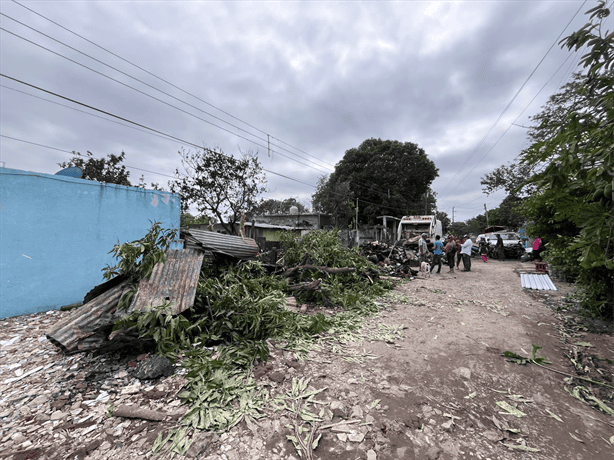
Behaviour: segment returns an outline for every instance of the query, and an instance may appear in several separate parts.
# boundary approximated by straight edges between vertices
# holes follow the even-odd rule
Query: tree
[[[471,233],[469,226],[464,222],[458,222],[458,221],[451,224],[448,230],[449,233],[456,236],[461,236],[465,234]]]
[[[210,218],[206,216],[202,216],[196,217],[191,214],[187,212],[181,212],[180,219],[180,227],[186,227],[190,225],[194,225],[201,224],[207,225],[211,222]]]
[[[355,214],[354,195],[350,188],[349,182],[338,182],[332,183],[326,175],[319,178],[315,194],[312,197],[312,207],[315,212],[330,214],[335,218],[335,228],[344,228],[348,226],[352,220]]]
[[[425,202],[432,203],[434,198],[430,189],[431,182],[438,176],[438,170],[423,150],[413,143],[370,138],[366,140],[358,147],[347,150],[343,158],[337,165],[325,184],[319,184],[315,197],[318,205],[339,201],[331,195],[343,192],[339,190],[345,188],[340,184],[347,184],[348,193],[342,195],[344,202],[357,197],[359,201],[359,221],[375,223],[377,216],[393,214],[402,215],[424,213]]]
[[[296,206],[300,214],[303,214],[309,212],[307,208],[303,204],[299,202],[297,198],[292,197],[282,200],[269,199],[263,201],[254,208],[250,213],[253,215],[276,214],[287,214],[292,206]]]
[[[534,143],[521,154],[521,163],[530,166],[535,172],[530,181],[539,191],[525,201],[521,209],[532,223],[528,229],[533,235],[542,237],[546,242],[547,257],[550,262],[576,275],[576,284],[586,313],[611,317],[614,310],[613,299],[614,219],[612,215],[614,167],[614,72],[614,33],[601,31],[604,21],[610,14],[604,1],[600,0],[598,6],[589,10],[590,20],[585,26],[562,41],[564,47],[576,51],[585,45],[589,48],[580,63],[586,71],[582,76],[578,76],[558,94],[552,97],[542,112],[534,120],[538,123],[531,129],[530,136]]]
[[[261,166],[255,155],[245,154],[239,159],[227,155],[218,149],[204,149],[196,151],[186,151],[182,149],[179,153],[186,173],[181,173],[176,169],[176,179],[168,183],[172,192],[180,193],[182,197],[182,211],[187,212],[190,206],[194,205],[201,216],[212,216],[223,226],[227,233],[233,235],[237,233],[235,226],[241,219],[241,215],[256,207],[258,203],[257,196],[266,191],[266,179]]]
[[[442,224],[442,233],[446,233],[450,227],[451,221],[447,213],[438,211],[437,213],[436,211],[436,217]]]
[[[494,225],[506,227],[511,230],[516,230],[524,225],[526,221],[525,215],[521,212],[521,206],[524,201],[525,200],[514,195],[508,195],[503,200],[501,204],[497,207],[488,211],[488,223],[490,226]]]
[[[532,196],[536,191],[536,185],[529,182],[533,175],[532,167],[527,164],[513,163],[508,166],[504,165],[496,169],[491,173],[485,175],[481,180],[481,185],[484,186],[483,190],[488,196],[501,189],[505,190],[508,196],[521,197]]]
[[[123,152],[119,155],[110,154],[105,158],[96,159],[89,150],[85,156],[77,152],[73,151],[73,157],[69,161],[57,164],[62,168],[77,167],[82,168],[84,179],[107,183],[112,183],[120,185],[131,186],[129,179],[130,172],[126,170],[126,165],[119,165],[125,160],[125,153]]]

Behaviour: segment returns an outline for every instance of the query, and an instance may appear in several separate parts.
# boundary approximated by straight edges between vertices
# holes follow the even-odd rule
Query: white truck
[[[420,215],[416,216],[403,216],[399,224],[398,231],[398,238],[402,240],[410,240],[420,236],[422,233],[426,233],[429,240],[434,241],[436,235],[442,236],[442,226],[441,221],[437,220],[435,215]]]

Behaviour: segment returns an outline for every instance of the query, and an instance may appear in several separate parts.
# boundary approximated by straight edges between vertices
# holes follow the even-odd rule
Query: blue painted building
[[[149,230],[152,222],[161,222],[163,228],[180,228],[180,197],[176,194],[55,175],[0,168],[0,318],[34,313],[80,302],[87,292],[102,281],[103,267],[117,263],[109,252],[118,241],[122,243],[142,238]]]

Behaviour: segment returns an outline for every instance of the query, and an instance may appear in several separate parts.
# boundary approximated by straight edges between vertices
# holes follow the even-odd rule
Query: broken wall
[[[180,197],[176,194],[60,176],[4,168],[0,168],[0,318],[34,313],[80,302],[91,288],[103,281],[101,268],[116,263],[109,252],[118,241],[122,243],[142,238],[151,227],[152,222],[160,221],[163,228],[180,228]]]

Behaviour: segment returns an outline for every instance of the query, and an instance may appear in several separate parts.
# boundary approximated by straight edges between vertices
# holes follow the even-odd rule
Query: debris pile
[[[153,266],[149,276],[141,277],[122,273],[96,287],[85,296],[83,306],[72,311],[69,316],[48,331],[47,338],[66,353],[72,353],[111,347],[120,347],[131,331],[127,330],[112,333],[112,328],[117,321],[135,312],[142,312],[151,305],[172,304],[172,314],[176,315],[185,311],[194,305],[196,290],[204,259],[207,266],[211,264],[216,254],[243,260],[253,259],[258,253],[258,246],[254,239],[220,234],[208,231],[193,229],[182,232],[186,246],[192,249],[173,249],[159,248],[159,252],[165,256]],[[160,229],[155,224],[150,232],[152,238],[145,237],[144,240],[159,240]],[[139,246],[140,242],[127,243],[131,247]],[[152,247],[151,252],[154,256],[156,252]]]
[[[360,249],[360,253],[366,257],[371,262],[379,266],[388,276],[407,277],[416,276],[418,273],[417,267],[419,266],[417,253],[415,247],[417,248],[417,241],[410,240],[401,240],[397,244],[390,246],[388,244],[376,241],[361,244]]]
[[[283,354],[306,353],[319,341],[355,333],[363,318],[384,308],[372,300],[394,286],[391,281],[380,279],[381,270],[354,251],[342,248],[337,232],[314,232],[299,238],[289,234],[274,264],[265,264],[256,260],[259,251],[254,240],[209,232],[183,231],[186,249],[170,249],[171,233],[155,225],[143,239],[115,246],[113,252],[119,263],[104,270],[107,281],[87,293],[82,306],[71,310],[38,315],[35,331],[24,324],[24,331],[0,331],[0,355],[7,356],[12,348],[28,346],[28,363],[10,363],[0,368],[0,420],[5,431],[0,431],[1,457],[8,452],[22,458],[66,458],[102,457],[128,444],[132,458],[143,458],[162,451],[196,457],[205,432],[225,430],[243,421],[248,424],[271,411],[269,393],[255,385],[253,368],[259,363],[266,362],[274,351],[275,343],[283,343]]]

